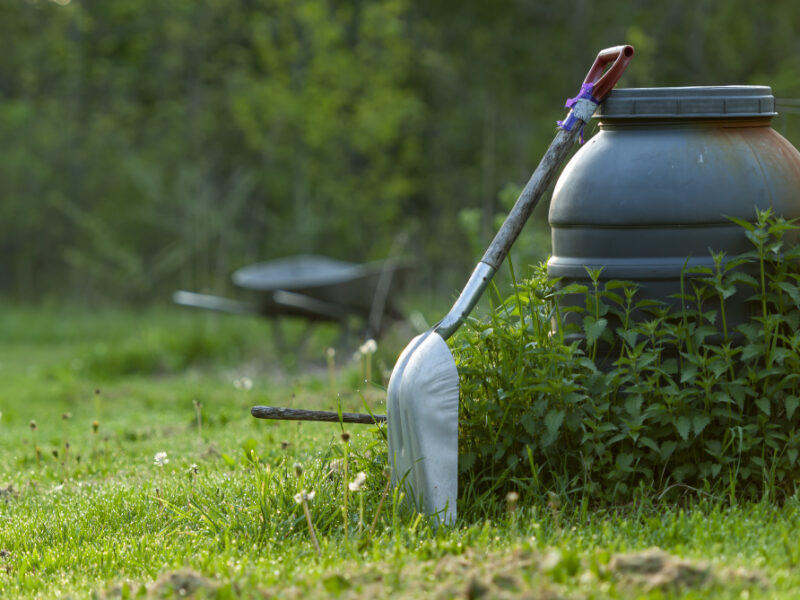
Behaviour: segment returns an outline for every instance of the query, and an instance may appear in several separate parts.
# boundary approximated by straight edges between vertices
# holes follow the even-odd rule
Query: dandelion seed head
[[[370,338],[363,343],[359,348],[359,353],[362,355],[369,355],[374,354],[377,350],[377,344],[374,339]]]
[[[517,509],[517,504],[519,500],[520,496],[518,492],[511,490],[506,495],[506,508],[509,513],[514,513]]]
[[[351,436],[351,434],[347,431],[343,431],[341,434],[341,438],[342,440],[345,444],[349,443]]]
[[[251,378],[247,377],[242,377],[233,381],[234,388],[246,391],[250,391],[253,387],[253,382]]]
[[[168,463],[169,461],[168,457],[166,452],[162,451],[158,452],[154,455],[154,464],[161,467]]]
[[[349,490],[353,492],[359,492],[363,487],[366,480],[366,473],[362,471],[359,471],[354,480],[348,484]]]
[[[298,462],[294,462],[294,469],[297,477],[299,477],[303,475],[303,469],[302,465]]]
[[[302,492],[295,494],[294,499],[297,504],[299,504],[306,500],[308,502],[314,499],[315,493],[313,490],[309,492],[302,490]]]
[[[38,426],[35,420],[31,420],[29,426],[32,431],[34,431],[38,429]]]
[[[331,347],[327,348],[326,353],[326,354],[329,359],[330,359],[334,358],[336,353],[335,348]]]

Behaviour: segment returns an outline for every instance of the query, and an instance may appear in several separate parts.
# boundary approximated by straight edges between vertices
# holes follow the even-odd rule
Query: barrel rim
[[[774,96],[770,86],[752,85],[730,85],[723,86],[650,87],[646,88],[616,88],[608,95],[595,114],[595,118],[601,120],[630,119],[693,119],[773,117],[777,115]]]

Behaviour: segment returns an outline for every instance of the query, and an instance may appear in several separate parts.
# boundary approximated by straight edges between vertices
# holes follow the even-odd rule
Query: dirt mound
[[[608,563],[608,571],[621,585],[637,587],[647,591],[656,590],[672,591],[708,587],[721,583],[738,582],[745,585],[766,585],[764,578],[755,572],[727,569],[715,569],[708,563],[679,558],[658,548],[651,548],[644,551],[614,555]]]
[[[100,600],[108,600],[126,597],[144,598],[152,600],[166,598],[174,598],[178,597],[198,600],[208,598],[215,598],[220,587],[219,583],[191,569],[186,568],[165,573],[149,585],[127,582],[118,583],[95,596]]]

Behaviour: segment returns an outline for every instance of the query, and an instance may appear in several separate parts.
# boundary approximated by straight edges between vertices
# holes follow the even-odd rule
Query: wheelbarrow
[[[391,376],[387,392],[387,415],[361,415],[255,406],[250,413],[259,418],[354,422],[387,422],[389,459],[393,484],[404,487],[406,497],[417,510],[437,517],[442,523],[455,522],[458,484],[458,424],[459,382],[457,368],[446,341],[462,325],[500,266],[541,196],[547,188],[597,107],[614,86],[634,54],[634,49],[627,45],[605,49],[598,54],[576,97],[568,100],[569,114],[559,125],[556,136],[484,255],[473,271],[461,293],[446,316],[430,330],[414,338],[399,356]]]
[[[310,323],[321,321],[338,322],[346,332],[350,317],[357,316],[366,322],[365,337],[377,338],[385,329],[387,320],[401,320],[405,317],[394,299],[396,289],[404,283],[411,270],[409,262],[396,258],[362,264],[353,263],[315,255],[299,255],[250,265],[233,272],[232,280],[237,287],[251,292],[255,299],[248,302],[217,296],[180,290],[173,293],[173,301],[178,305],[239,314],[255,314],[275,320],[283,316],[303,318]]]

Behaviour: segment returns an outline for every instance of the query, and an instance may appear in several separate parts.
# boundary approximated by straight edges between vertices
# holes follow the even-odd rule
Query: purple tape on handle
[[[567,100],[565,106],[571,109],[579,99],[584,99],[589,100],[595,104],[599,104],[599,101],[593,97],[592,92],[594,83],[584,83],[581,87],[579,94],[576,96]],[[564,120],[557,121],[558,126],[562,129],[567,131],[571,131],[575,124],[579,119],[575,116],[572,110]],[[582,123],[580,133],[580,144],[584,143],[584,131],[585,123]]]

